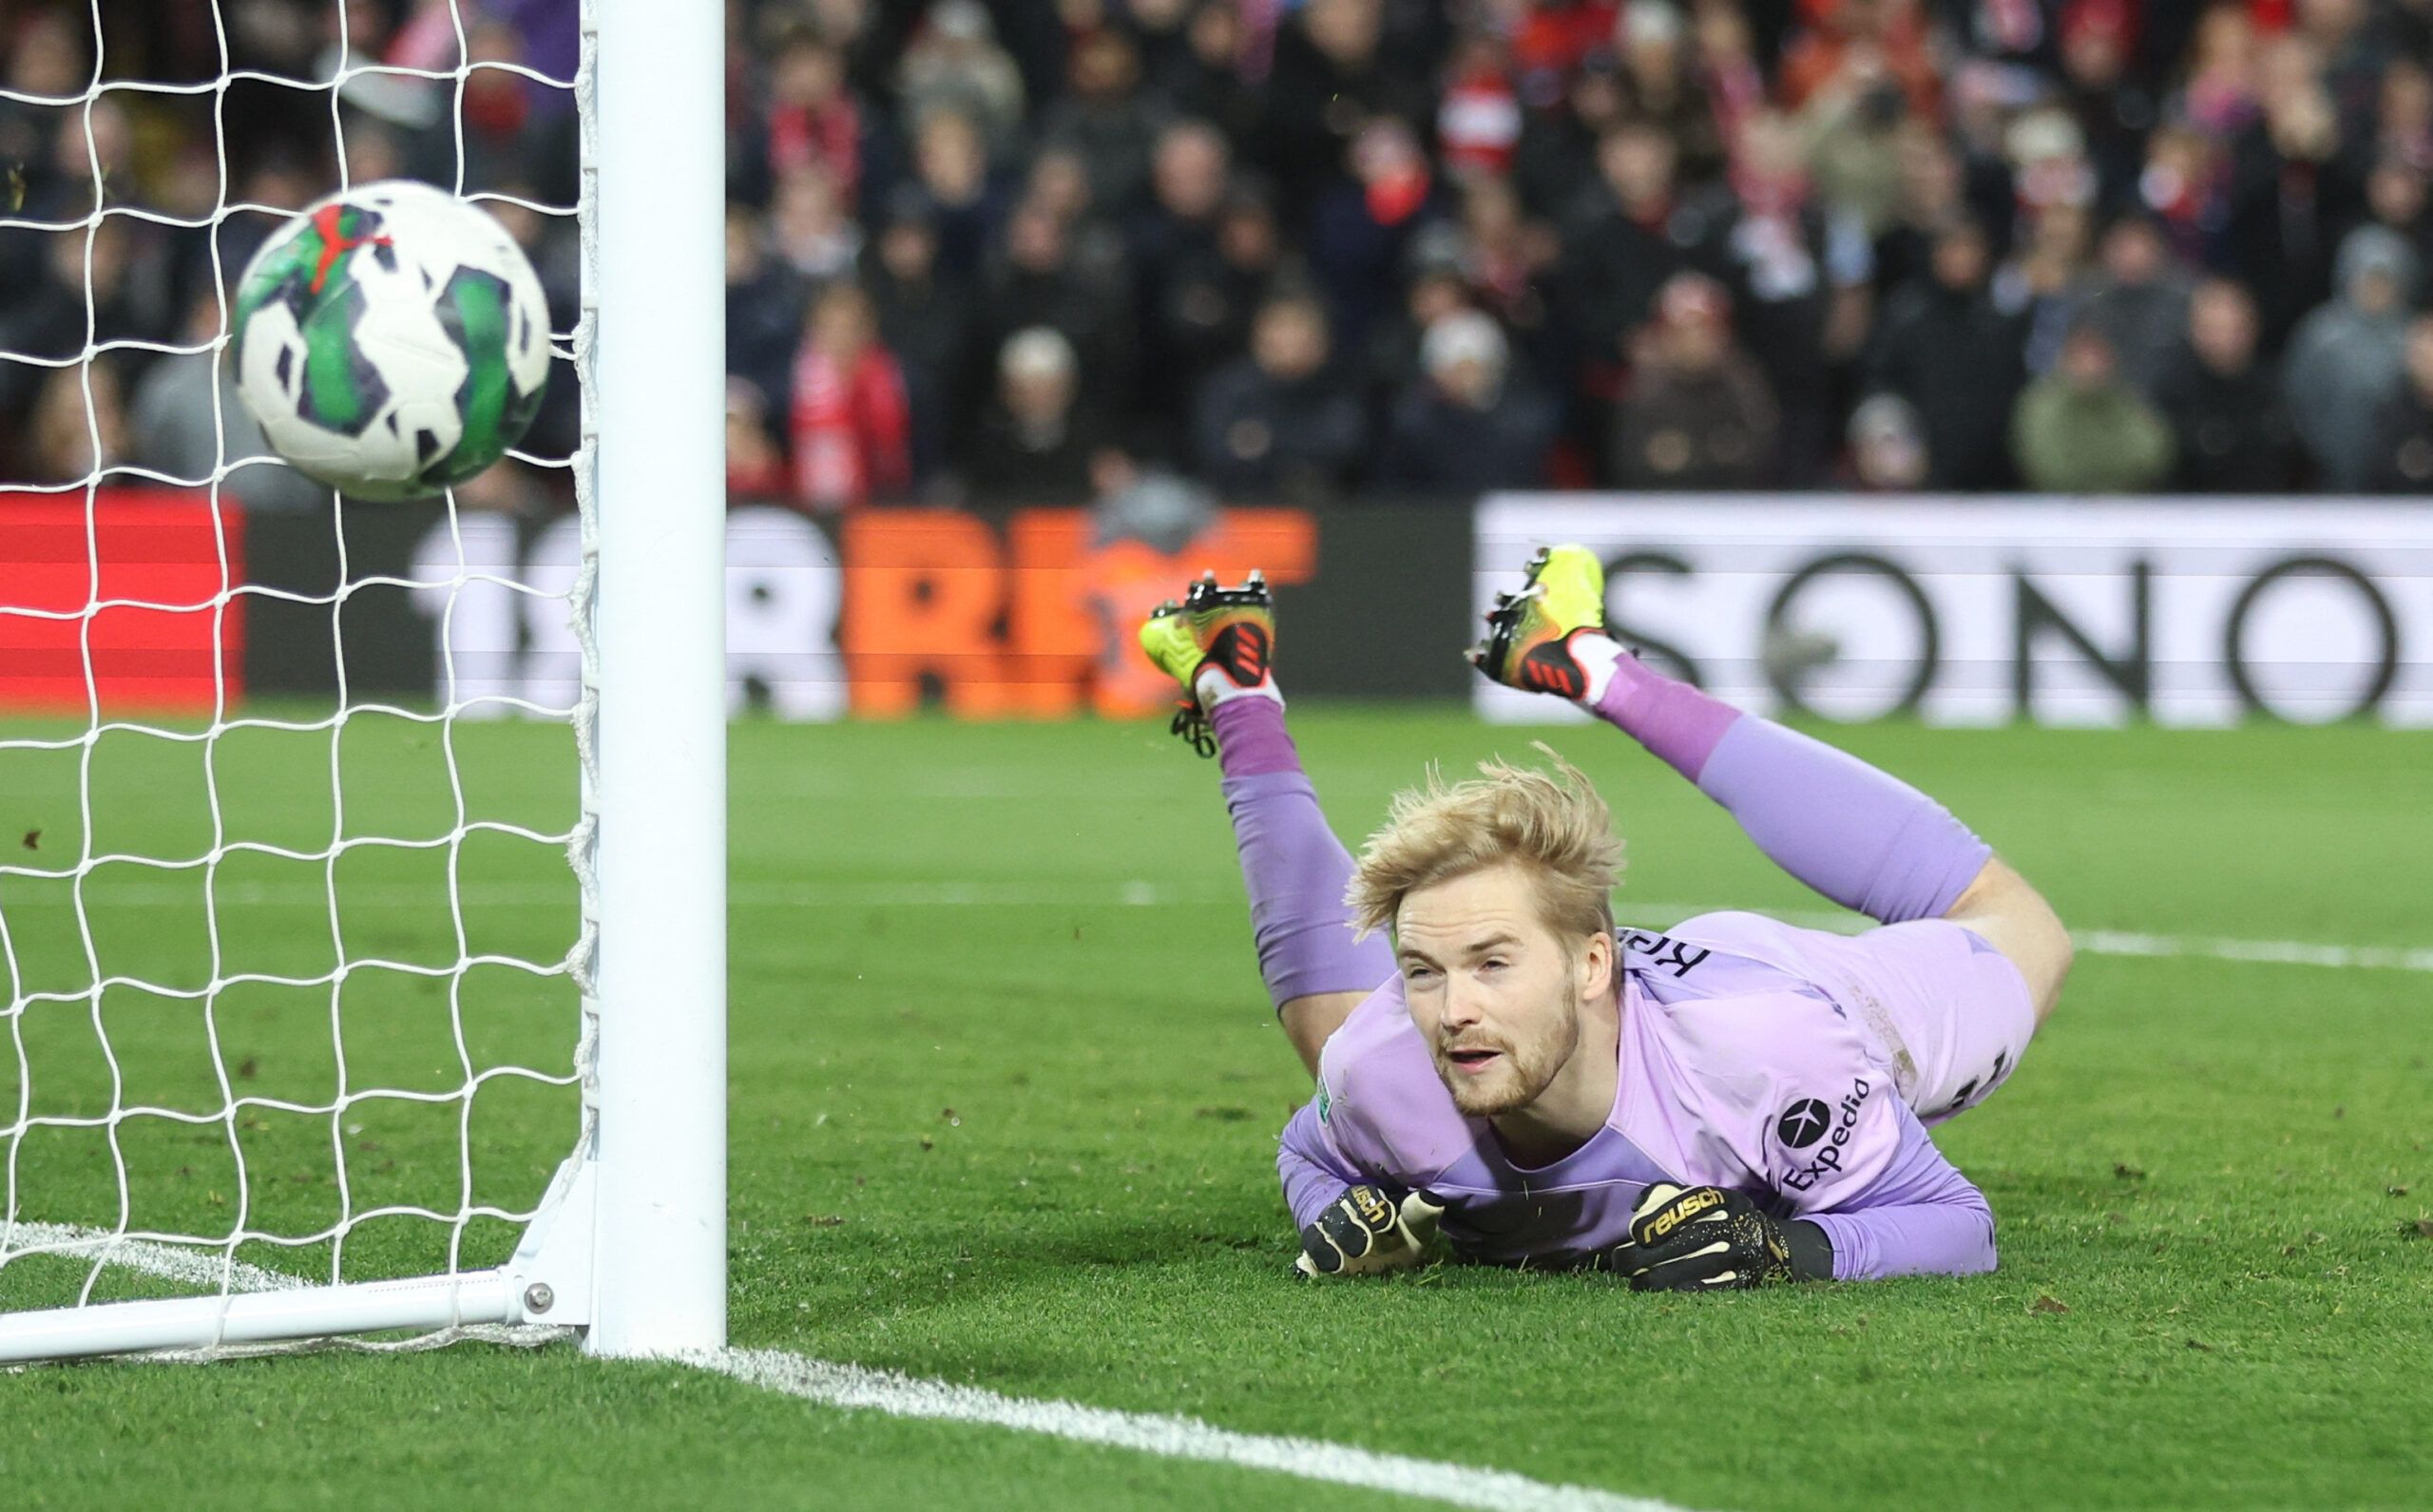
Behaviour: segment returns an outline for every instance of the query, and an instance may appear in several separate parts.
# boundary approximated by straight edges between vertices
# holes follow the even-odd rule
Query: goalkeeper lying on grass
[[[1696,783],[1793,877],[1885,926],[1854,937],[1792,928],[1749,912],[1701,914],[1661,933],[1616,928],[1609,903],[1622,853],[1606,807],[1581,774],[1485,763],[1481,779],[1406,791],[1355,863],[1329,830],[1297,759],[1270,667],[1274,616],[1263,583],[1224,590],[1206,579],[1142,626],[1142,645],[1194,695],[1179,728],[1203,712],[1219,749],[1264,980],[1318,1090],[1284,1131],[1278,1166],[1310,1275],[1370,1274],[1420,1264],[1438,1227],[1455,1257],[1484,1263],[1614,1270],[1640,1289],[1709,1291],[1796,1280],[1986,1272],[1995,1265],[1994,1218],[1984,1197],[1942,1157],[1925,1128],[1983,1101],[2011,1072],[2058,995],[2071,959],[2067,936],[2045,900],[1933,800],[1852,757],[1651,672],[1602,632],[1602,569],[1589,551],[1569,545],[1541,555],[1471,659],[1495,680],[1575,699]]]

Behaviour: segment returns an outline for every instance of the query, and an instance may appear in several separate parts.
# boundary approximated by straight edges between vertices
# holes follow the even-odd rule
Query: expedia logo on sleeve
[[[1776,1122],[1776,1136],[1787,1147],[1804,1150],[1823,1142],[1807,1165],[1789,1171],[1781,1184],[1790,1191],[1805,1192],[1842,1169],[1843,1153],[1854,1132],[1858,1115],[1872,1088],[1866,1079],[1854,1079],[1852,1090],[1840,1101],[1837,1110],[1829,1108],[1818,1099],[1805,1099],[1789,1107]]]
[[[1832,1114],[1829,1106],[1820,1100],[1809,1098],[1791,1104],[1779,1118],[1776,1126],[1776,1137],[1785,1146],[1795,1149],[1804,1149],[1815,1143],[1830,1129]]]

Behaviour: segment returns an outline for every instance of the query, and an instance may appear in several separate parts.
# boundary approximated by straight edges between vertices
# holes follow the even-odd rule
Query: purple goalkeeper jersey
[[[1835,1279],[1986,1272],[1994,1267],[1994,1217],[1982,1194],[1944,1158],[1902,1096],[1846,963],[1862,943],[1745,914],[1712,914],[1660,934],[1624,929],[1618,1097],[1604,1126],[1575,1152],[1548,1165],[1524,1169],[1507,1158],[1485,1120],[1459,1114],[1407,1008],[1399,976],[1362,1002],[1322,1051],[1318,1092],[1284,1130],[1278,1168],[1295,1224],[1307,1225],[1351,1183],[1426,1191],[1445,1206],[1442,1230],[1459,1259],[1555,1269],[1582,1265],[1625,1240],[1632,1212],[1650,1183],[1708,1184],[1750,1193],[1777,1216],[1814,1220],[1833,1241]]]

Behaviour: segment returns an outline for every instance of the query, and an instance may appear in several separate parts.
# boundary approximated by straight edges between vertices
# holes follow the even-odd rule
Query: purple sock
[[[1772,721],[1747,715],[1688,685],[1655,674],[1625,653],[1595,711],[1680,772],[1730,813],[1753,842],[1783,870],[1833,901],[1887,924],[1942,916],[1991,857],[1992,850],[1930,797],[1857,758]]]
[[[1285,727],[1282,705],[1264,697],[1228,699],[1210,711],[1224,771],[1223,791],[1235,830],[1262,977],[1275,1006],[1312,993],[1371,990],[1395,973],[1390,951],[1382,934],[1355,942],[1344,894],[1354,863],[1328,825]]]
[[[1610,682],[1593,707],[1594,712],[1641,742],[1652,753],[1695,782],[1726,729],[1741,718],[1741,711],[1710,697],[1694,686],[1657,674],[1624,651],[1619,655]]]
[[[1220,769],[1228,778],[1279,772],[1300,772],[1297,751],[1285,726],[1283,705],[1274,699],[1252,695],[1228,698],[1216,702],[1209,712],[1211,726],[1218,744]]]

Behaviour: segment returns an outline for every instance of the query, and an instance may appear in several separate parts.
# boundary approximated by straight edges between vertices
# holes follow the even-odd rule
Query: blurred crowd
[[[1496,488],[2414,492],[2433,482],[2433,315],[2420,314],[2433,229],[2433,0],[730,0],[726,252],[730,482],[735,493],[824,511],[894,501],[1069,501],[1190,491],[1244,502],[1466,494]],[[0,230],[0,351],[67,360],[91,339],[195,340],[215,329],[216,287],[275,221],[349,171],[570,204],[576,131],[567,91],[493,68],[454,85],[368,73],[331,92],[255,81],[199,97],[109,93],[92,108],[0,100],[0,213],[81,220],[100,200],[163,218],[105,217],[94,236]],[[463,57],[572,74],[577,0],[221,0],[234,64],[283,79],[328,81],[342,61],[453,69]],[[71,480],[103,457],[207,472],[216,438],[210,360],[123,351],[83,372],[0,360],[0,480]],[[163,0],[103,4],[108,78],[210,79],[222,67],[210,8]],[[0,37],[0,89],[81,98],[93,76],[92,9],[23,10]],[[542,268],[563,331],[575,314],[578,261],[567,219],[496,203]],[[574,403],[557,394],[531,446],[546,456],[573,446]],[[163,222],[210,217],[222,189],[241,210],[215,232]],[[249,503],[279,507],[273,469],[253,469]]]

